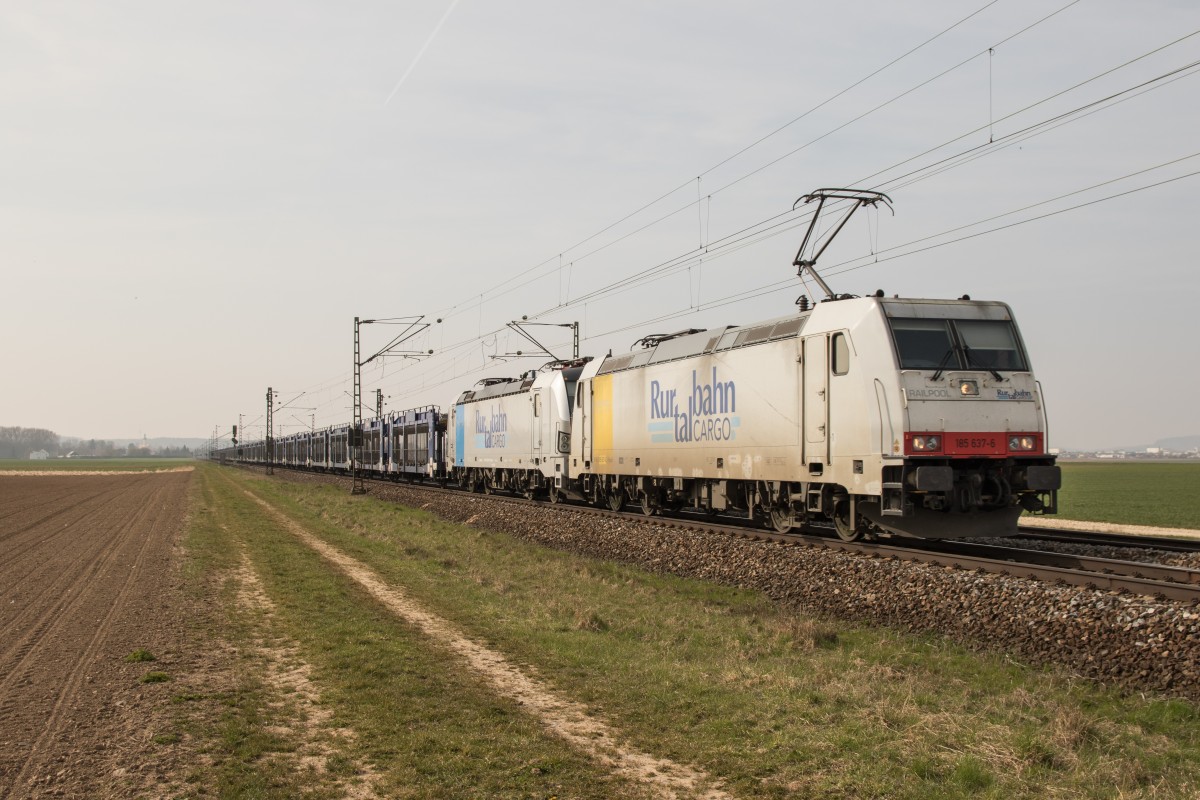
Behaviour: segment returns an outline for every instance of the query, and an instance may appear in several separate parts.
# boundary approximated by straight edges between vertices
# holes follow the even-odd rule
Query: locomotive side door
[[[803,369],[803,409],[805,436],[805,462],[825,462],[827,453],[828,395],[827,335],[820,334],[804,338]]]
[[[545,400],[542,390],[534,388],[531,392],[531,400],[533,417],[532,432],[532,454],[540,460],[544,441],[543,431],[548,417]]]
[[[592,456],[591,448],[592,436],[592,380],[579,380],[575,386],[575,404],[571,419],[571,456],[578,459],[578,463],[571,461],[569,473],[574,476],[590,467]]]

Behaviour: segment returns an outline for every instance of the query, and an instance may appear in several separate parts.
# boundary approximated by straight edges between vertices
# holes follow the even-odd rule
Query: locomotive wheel
[[[558,504],[563,502],[563,497],[559,488],[555,486],[551,486],[548,492],[549,502],[553,504]]]
[[[777,533],[787,533],[793,528],[793,522],[790,509],[773,508],[769,511],[768,520],[770,525]]]
[[[607,494],[607,504],[609,509],[615,512],[619,512],[623,510],[625,506],[625,493],[619,486],[614,488]]]
[[[845,501],[838,503],[835,507],[834,519],[835,528],[840,539],[847,542],[853,542],[860,538],[862,534],[862,530],[855,520],[853,523],[849,518],[849,503]]]
[[[652,516],[659,512],[659,508],[652,503],[652,498],[650,494],[646,492],[641,492],[640,503],[642,513],[646,516]]]

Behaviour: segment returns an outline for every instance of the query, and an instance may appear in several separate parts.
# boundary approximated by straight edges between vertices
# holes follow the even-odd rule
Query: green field
[[[81,459],[50,459],[40,460],[18,459],[0,459],[0,471],[61,471],[65,472],[82,471],[158,471],[197,464],[196,460],[191,458],[124,458],[94,459],[79,458]]]
[[[1082,463],[1060,462],[1063,473],[1063,488],[1059,494],[1059,517],[1066,519],[1196,529],[1200,529],[1200,463],[1148,463],[1126,462]]]
[[[549,733],[517,701],[497,693],[459,658],[387,610],[272,518],[242,491],[247,489],[332,546],[365,564],[384,581],[593,711],[636,748],[702,768],[735,797],[885,797],[894,798],[1195,797],[1200,785],[1200,717],[1194,704],[1106,690],[1064,671],[1031,669],[1002,656],[973,653],[940,639],[785,612],[757,592],[668,576],[543,548],[333,487],[273,482],[235,471],[201,468],[187,543],[194,586],[216,587],[231,624],[202,638],[242,653],[243,687],[216,729],[182,718],[178,724],[208,743],[189,781],[225,796],[345,796],[336,779],[369,764],[379,796],[425,798],[488,797],[638,798],[652,796]],[[355,733],[332,742],[328,771],[318,774],[288,767],[299,744],[279,719],[288,697],[253,675],[260,668],[255,641],[295,648],[337,725]],[[236,569],[242,559],[256,572],[275,610],[268,618],[241,603]]]

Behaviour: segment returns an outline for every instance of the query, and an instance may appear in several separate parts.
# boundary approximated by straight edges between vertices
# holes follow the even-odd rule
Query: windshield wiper
[[[970,348],[964,344],[963,349],[966,359],[967,366],[970,367],[974,366],[986,369],[994,376],[997,381],[1001,381],[1005,378],[994,368],[989,366],[985,366],[981,364],[972,364],[972,357]]]
[[[942,357],[938,364],[935,372],[931,379],[933,381],[938,381],[947,366],[950,359],[955,353],[955,349],[952,345]]]

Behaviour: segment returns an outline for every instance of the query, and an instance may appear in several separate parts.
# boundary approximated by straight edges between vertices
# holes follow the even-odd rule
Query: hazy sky
[[[260,437],[267,386],[280,390],[284,432],[349,419],[353,319],[423,315],[432,325],[409,344],[436,354],[422,361],[391,359],[364,368],[364,395],[382,387],[389,409],[449,403],[482,376],[536,368],[545,358],[502,362],[488,357],[529,347],[503,328],[510,319],[582,323],[584,355],[621,352],[648,333],[749,322],[790,313],[803,289],[790,265],[803,233],[795,198],[821,186],[878,188],[895,200],[895,214],[859,213],[817,266],[836,291],[1003,300],[1013,307],[1049,404],[1052,445],[1067,448],[1146,444],[1162,437],[1200,433],[1196,252],[1200,149],[1200,5],[1193,0],[862,2],[433,2],[0,2],[0,267],[2,275],[0,424],[45,427],[70,436],[206,436],[239,420]],[[399,329],[377,325],[362,328],[364,356],[384,346]],[[569,348],[565,329],[532,329],[562,356]]]

